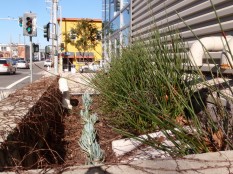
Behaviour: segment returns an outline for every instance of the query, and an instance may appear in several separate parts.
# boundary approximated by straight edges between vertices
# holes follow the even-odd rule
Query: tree
[[[94,49],[94,51],[96,47],[99,43],[100,37],[100,33],[98,30],[98,29],[92,20],[86,19],[82,19],[80,22],[79,20],[73,29],[72,27],[69,33],[64,33],[65,37],[65,43],[73,45],[79,52],[83,52],[83,54],[89,50]]]

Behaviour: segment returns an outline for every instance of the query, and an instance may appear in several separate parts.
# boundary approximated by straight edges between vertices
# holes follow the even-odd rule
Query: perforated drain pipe
[[[212,50],[213,51],[221,51],[225,48],[226,42],[227,41],[228,43],[231,39],[233,42],[232,38],[233,38],[232,36],[227,36],[226,39],[222,36],[214,36],[210,37],[205,37],[201,39],[194,42],[191,47],[188,55],[191,61],[191,66],[202,66],[203,64],[203,56],[206,50],[208,51]],[[233,47],[233,43],[232,44],[232,49]]]
[[[67,79],[61,77],[58,82],[59,84],[59,90],[61,91],[62,95],[62,103],[63,107],[68,109],[72,109],[72,105],[70,103],[70,96],[68,84]]]

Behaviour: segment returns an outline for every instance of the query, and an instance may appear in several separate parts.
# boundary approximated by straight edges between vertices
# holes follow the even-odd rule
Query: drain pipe
[[[226,43],[222,52],[221,58],[221,62],[220,65],[222,69],[232,69],[233,65],[233,59],[232,61],[233,57],[232,58],[233,50],[233,37],[228,43],[227,45]]]
[[[62,105],[63,107],[68,109],[72,109],[72,105],[70,103],[70,96],[68,84],[67,79],[61,77],[58,82],[59,84],[59,90],[61,91],[62,95]]]
[[[210,37],[205,37],[199,40],[194,42],[192,45],[188,54],[188,56],[191,61],[191,66],[202,66],[203,64],[203,56],[206,50],[208,51],[211,50],[215,51],[219,51],[223,50],[225,45],[226,45],[226,41],[228,42],[231,38],[232,40],[232,36],[227,36],[226,39],[222,36],[214,36]],[[233,47],[233,44],[232,45]]]

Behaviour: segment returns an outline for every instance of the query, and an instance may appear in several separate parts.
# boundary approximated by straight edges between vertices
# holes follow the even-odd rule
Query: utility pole
[[[52,55],[54,59],[54,72],[57,76],[58,72],[58,48],[57,41],[58,43],[57,27],[57,16],[58,4],[58,0],[53,0],[52,7]]]
[[[54,74],[58,75],[58,33],[57,16],[58,6],[59,0],[45,0],[46,3],[52,3],[51,8],[49,7],[51,10],[50,14],[51,14],[50,24],[52,25],[51,30],[51,43],[52,41],[51,46],[52,44],[51,52],[51,56],[54,62]]]
[[[63,7],[59,6],[60,24],[58,38],[58,49],[61,44],[62,40],[62,8]],[[63,61],[62,63],[61,51],[62,52],[60,48],[59,51],[60,55],[59,62],[59,72],[62,72],[62,68],[63,64],[62,65]]]
[[[12,37],[10,33],[10,57],[12,57]]]
[[[18,46],[21,42],[21,34],[19,34],[19,37]]]

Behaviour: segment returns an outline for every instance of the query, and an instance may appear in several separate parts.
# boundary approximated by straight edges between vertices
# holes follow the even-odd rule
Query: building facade
[[[170,0],[102,0],[103,16],[104,25],[103,29],[104,33],[103,45],[105,53],[104,56],[107,60],[109,52],[119,52],[118,48],[119,44],[123,46],[135,40],[140,37],[146,40],[146,39],[150,37],[150,32],[157,29],[164,37],[169,35],[168,29],[172,28],[178,31],[185,44],[185,49],[189,50],[192,45],[199,39],[209,37],[233,36],[233,29],[232,25],[233,19],[233,1],[225,0]],[[221,50],[209,50],[211,57],[219,64],[221,56]],[[206,63],[208,62],[207,67],[211,63],[208,54],[203,54],[203,70],[205,70]]]
[[[30,47],[28,45],[20,44],[0,44],[0,57],[4,57],[8,58],[6,57],[13,58],[25,58],[25,59],[30,57]]]
[[[64,46],[64,50],[62,50],[60,58],[63,60],[59,63],[62,64],[62,69],[65,71],[71,71],[71,67],[75,66],[76,69],[80,69],[78,68],[86,63],[84,62],[90,62],[97,61],[102,59],[102,44],[100,40],[99,42],[95,49],[88,50],[84,52],[81,50],[79,50],[70,44],[66,44],[65,41],[65,36],[64,34],[70,33],[70,32],[73,27],[74,29],[76,24],[82,20],[87,20],[95,25],[97,29],[101,32],[102,28],[102,20],[100,19],[95,19],[77,18],[61,18],[63,19],[58,19],[58,22],[61,23],[61,31],[62,37],[61,42]]]
[[[129,44],[130,40],[131,22],[131,4],[130,0],[102,0],[102,5],[103,11],[102,9],[103,27],[103,37],[102,41],[103,45],[103,56],[106,60],[110,59],[110,54],[113,53],[119,53],[121,48]]]

